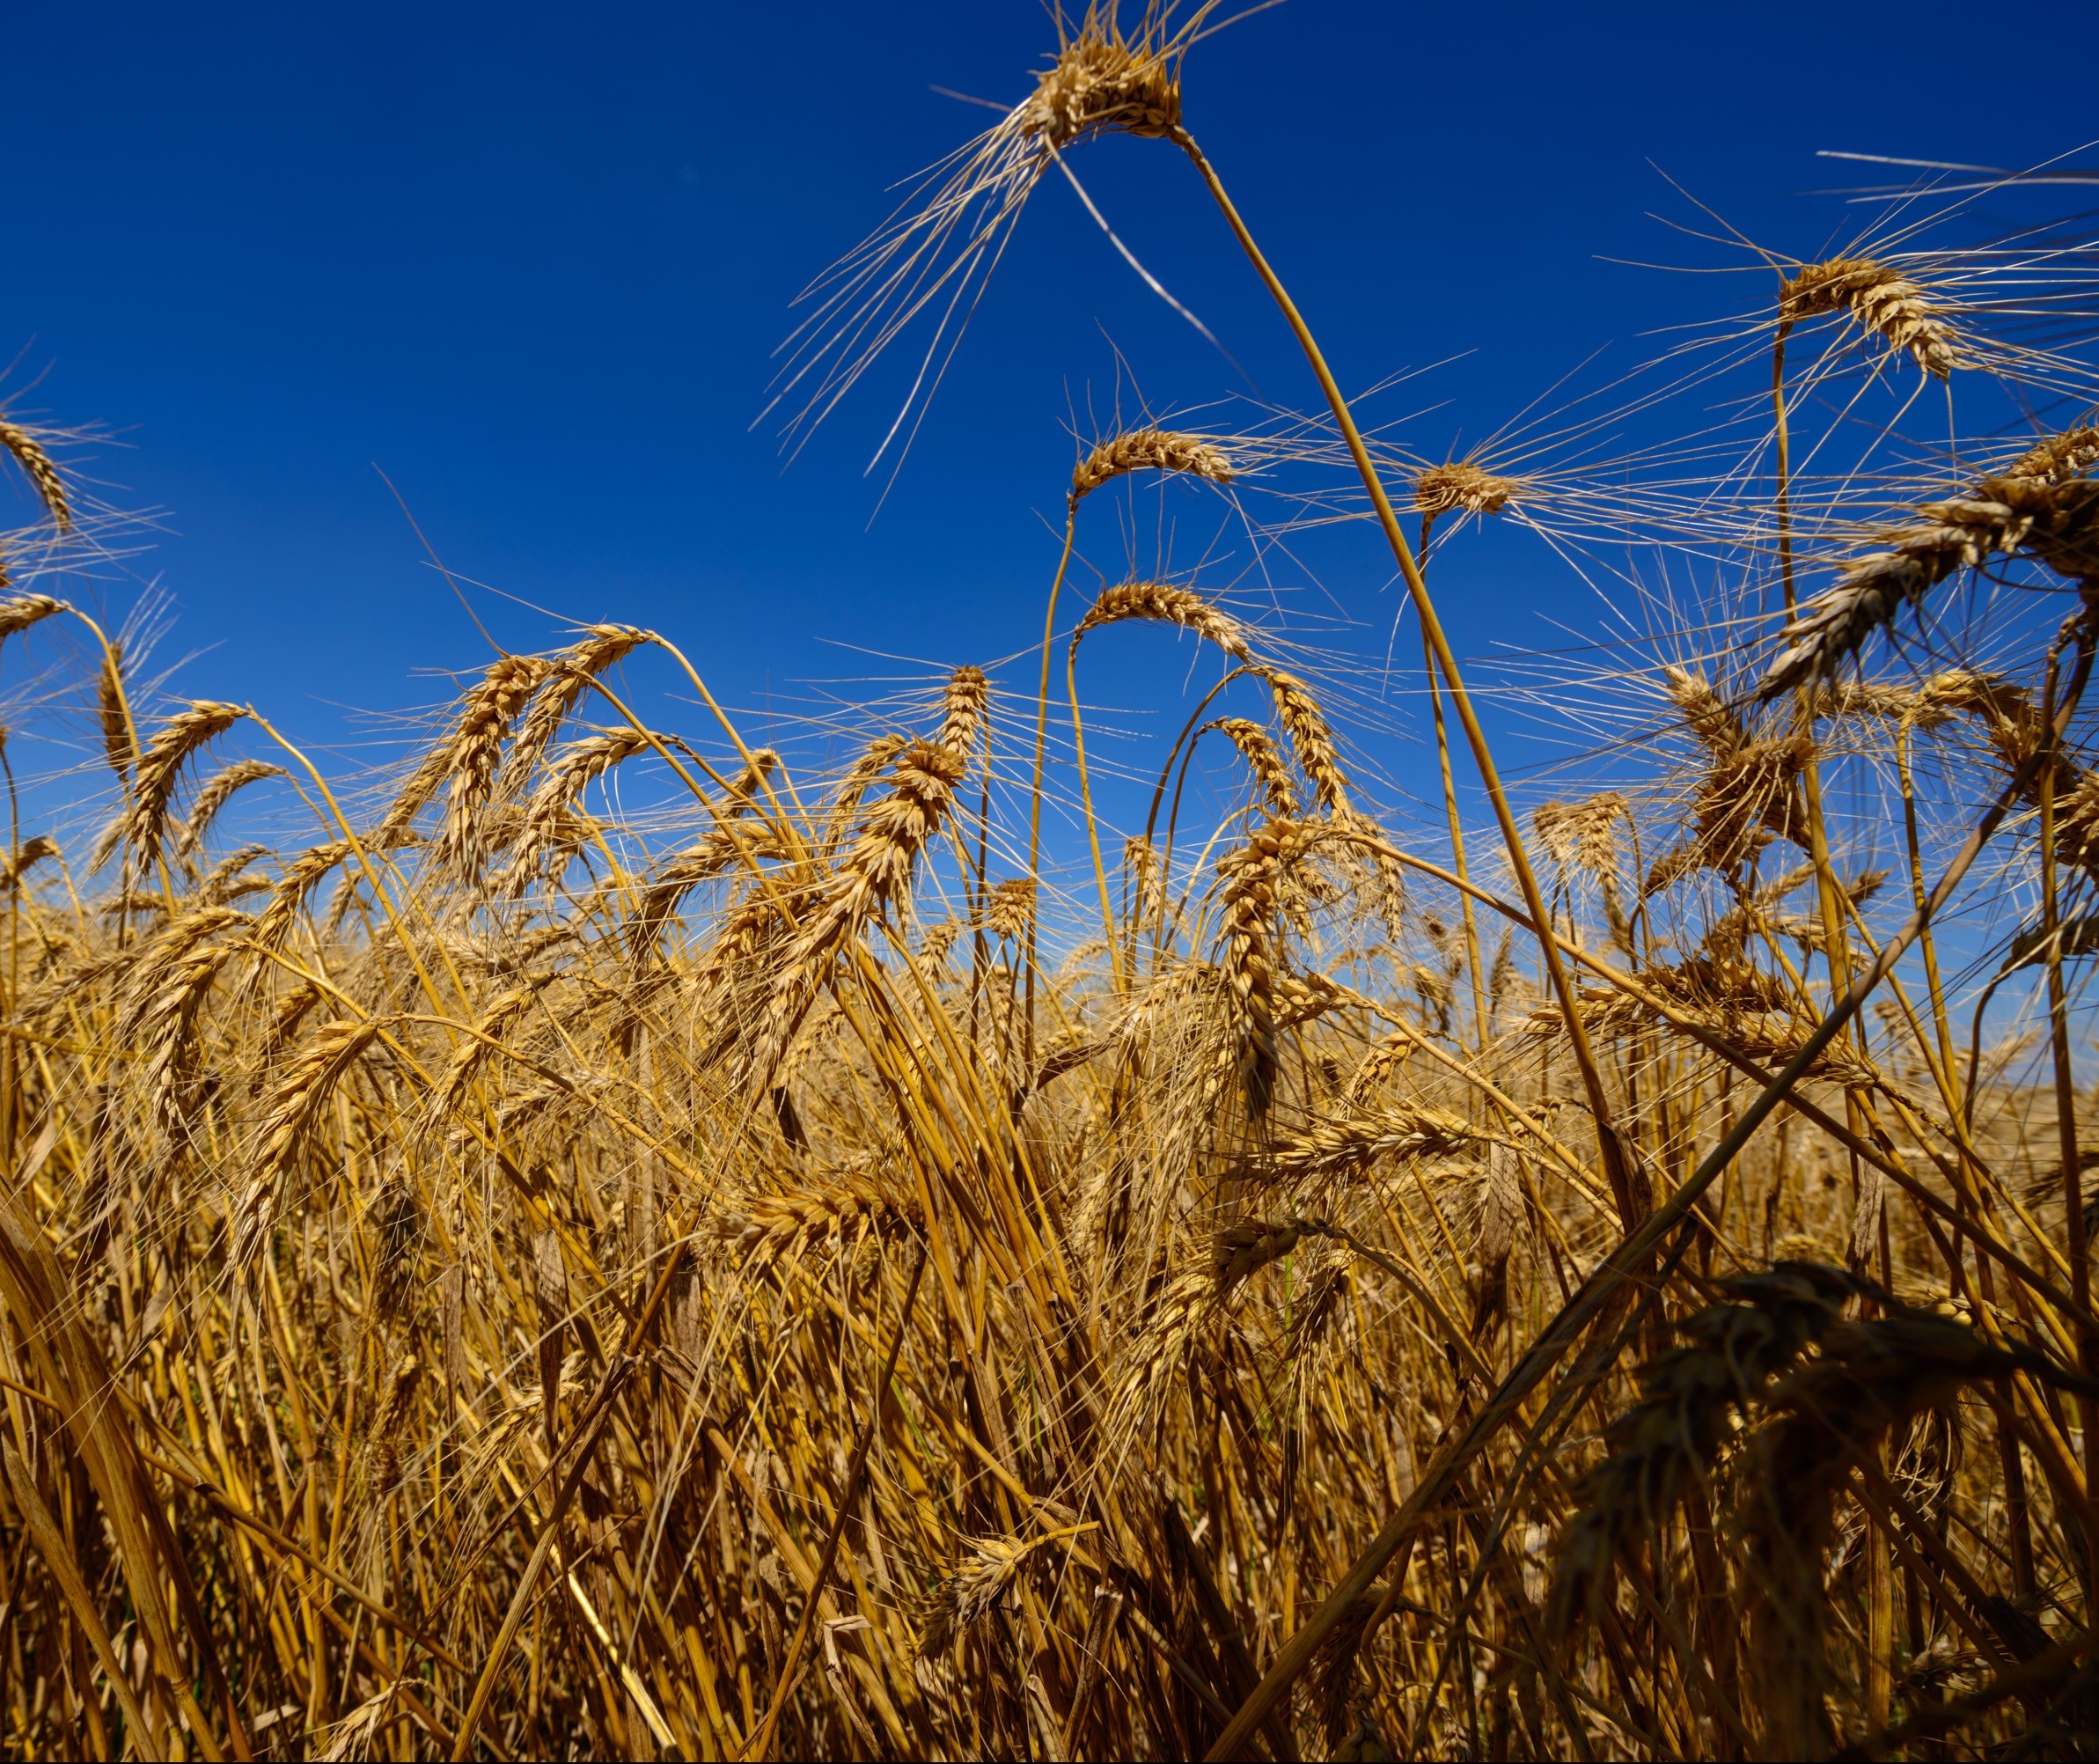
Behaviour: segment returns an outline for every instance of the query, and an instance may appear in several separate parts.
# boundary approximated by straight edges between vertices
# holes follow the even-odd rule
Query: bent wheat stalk
[[[1177,121],[1164,132],[1194,164],[1246,257],[1285,319],[1317,381],[1371,503],[1451,697],[1500,827],[1507,856],[1526,907],[1538,926],[1550,924],[1548,912],[1495,762],[1415,557],[1348,405],[1310,329],[1243,220],[1213,166],[1185,127]],[[1565,964],[1549,937],[1539,944],[1551,984],[1567,1018],[1571,1048],[1579,1069],[1598,1142],[1599,1156],[1626,1228],[1631,1230],[1651,1202],[1645,1179],[1618,1139],[1599,1066],[1587,1034]]]

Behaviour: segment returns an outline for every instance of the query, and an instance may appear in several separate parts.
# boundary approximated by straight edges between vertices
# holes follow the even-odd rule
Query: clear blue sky
[[[892,413],[894,380],[852,403],[788,472],[755,415],[795,291],[887,212],[886,187],[962,141],[983,119],[930,87],[1016,99],[1052,33],[1032,0],[947,0],[912,5],[118,5],[16,8],[6,26],[11,174],[0,187],[0,356],[18,349],[34,407],[121,431],[98,467],[129,501],[165,507],[172,532],[148,562],[175,597],[186,692],[254,700],[313,736],[341,728],[337,706],[396,708],[440,695],[423,669],[473,666],[487,654],[371,467],[383,466],[451,568],[569,616],[659,625],[744,705],[809,680],[892,671],[821,637],[949,664],[1022,649],[1036,629],[1069,444],[1068,402],[1113,387],[1112,337],[1161,405],[1231,390],[1232,371],[1135,282],[1059,180],[1042,187],[881,518],[860,467]],[[1629,364],[1645,325],[1699,312],[1704,289],[1600,260],[1692,255],[1645,211],[1692,215],[1648,162],[1779,247],[1811,254],[1847,216],[1803,191],[1860,177],[1812,158],[1825,147],[2019,165],[2065,151],[2099,129],[2090,87],[2099,16],[2059,10],[2029,48],[1971,64],[1971,7],[1424,6],[1292,0],[1200,47],[1188,65],[1186,113],[1351,385],[1472,349],[1434,382],[1453,407],[1413,431],[1425,448],[1489,429],[1604,342]],[[1161,144],[1112,140],[1078,161],[1111,220],[1275,400],[1309,403],[1313,390],[1180,158]],[[1537,587],[1516,570],[1452,608],[1461,650],[1526,630]],[[1352,613],[1389,621],[1381,557],[1367,533],[1325,578]],[[519,648],[551,641],[551,622],[486,602],[498,635]]]

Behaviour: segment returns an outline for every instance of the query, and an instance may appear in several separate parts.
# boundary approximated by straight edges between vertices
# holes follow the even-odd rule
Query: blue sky
[[[569,619],[627,619],[673,634],[729,700],[762,715],[823,680],[896,674],[1022,650],[1038,628],[1074,408],[1112,398],[1119,349],[1156,406],[1232,391],[1235,371],[1137,283],[1059,180],[1042,187],[881,517],[862,467],[893,410],[894,372],[849,403],[789,471],[756,415],[794,293],[887,212],[888,186],[962,141],[983,118],[931,87],[1015,99],[1051,32],[1031,0],[903,5],[506,7],[347,5],[18,8],[7,25],[12,173],[0,187],[0,347],[29,406],[121,433],[94,465],[119,500],[166,509],[169,533],[140,565],[172,594],[182,691],[258,702],[291,730],[329,739],[348,706],[388,710],[443,695],[429,670],[472,667],[488,653],[372,467],[383,467],[449,567]],[[1427,452],[1490,429],[1604,342],[1629,365],[1651,325],[1719,310],[1712,287],[1605,260],[1699,258],[1648,212],[1697,218],[1655,167],[1773,246],[1810,254],[1857,214],[1802,192],[1860,177],[1812,157],[1823,147],[2019,165],[2068,151],[2092,128],[2093,14],[2060,11],[2013,77],[1948,63],[1976,28],[1972,10],[1653,5],[1430,7],[1291,0],[1199,47],[1188,66],[1186,114],[1351,386],[1467,351],[1413,402],[1451,401],[1409,433]],[[1116,139],[1077,160],[1108,217],[1273,400],[1306,404],[1313,388],[1182,160],[1162,144]],[[1525,634],[1564,583],[1539,562],[1474,580],[1449,609],[1461,651]],[[1370,629],[1390,626],[1388,570],[1367,532],[1321,552],[1324,585]],[[544,646],[560,624],[486,595],[476,605],[505,643]],[[1103,657],[1097,692],[1143,694],[1143,643]],[[1121,546],[1111,525],[1089,547],[1112,573]]]

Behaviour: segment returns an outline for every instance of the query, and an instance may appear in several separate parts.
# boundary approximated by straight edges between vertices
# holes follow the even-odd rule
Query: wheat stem
[[[1501,831],[1504,846],[1525,904],[1537,925],[1549,926],[1548,912],[1493,756],[1418,564],[1354,417],[1309,327],[1248,230],[1213,167],[1185,128],[1176,122],[1168,133],[1194,163],[1242,249],[1281,312],[1319,384],[1367,491],[1450,694]],[[1635,1174],[1618,1141],[1602,1077],[1564,962],[1549,937],[1540,944],[1550,981],[1567,1022],[1571,1049],[1580,1071],[1598,1140],[1599,1155],[1628,1231],[1646,1209],[1645,1178]]]
[[[1024,1066],[1031,1070],[1034,1062],[1038,905],[1041,888],[1040,863],[1041,826],[1053,645],[1060,595],[1075,548],[1076,517],[1082,494],[1075,489],[1067,496],[1067,520],[1060,560],[1050,587],[1045,616],[1038,687],[1037,721],[1031,783],[1028,873],[1037,885],[1037,902],[1031,906],[1027,925],[1024,984]]]

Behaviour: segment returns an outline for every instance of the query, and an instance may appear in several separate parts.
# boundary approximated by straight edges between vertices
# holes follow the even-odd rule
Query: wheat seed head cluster
[[[0,1745],[26,1757],[2074,1758],[2099,1750],[2099,1376],[2088,963],[2098,952],[2099,357],[2084,312],[2094,253],[1991,239],[1976,202],[1931,192],[1812,261],[1757,247],[1723,262],[1640,374],[1461,452],[1364,417],[1194,133],[1212,7],[1090,4],[995,120],[811,290],[772,407],[791,452],[894,344],[942,361],[1035,187],[1112,134],[1173,160],[1303,357],[1302,406],[1150,412],[1080,435],[1068,480],[1014,489],[1062,511],[1039,645],[752,742],[683,633],[603,623],[472,667],[400,763],[360,773],[316,764],[275,703],[177,698],[137,621],[110,623],[77,584],[133,531],[77,470],[83,436],[7,413],[0,443],[34,518],[0,538],[0,667],[11,816],[0,876]],[[1088,536],[1170,526],[1195,511],[1273,560],[1307,526],[1335,527],[1405,601],[1382,693],[1276,599],[1171,561],[1090,580]],[[1436,598],[1471,547],[1560,573],[1555,629],[1601,606],[1584,643],[1469,662],[1452,649]],[[1188,687],[1134,735],[1088,696],[1104,650],[1172,642]],[[1556,731],[1554,765],[1503,769],[1520,714]]]

